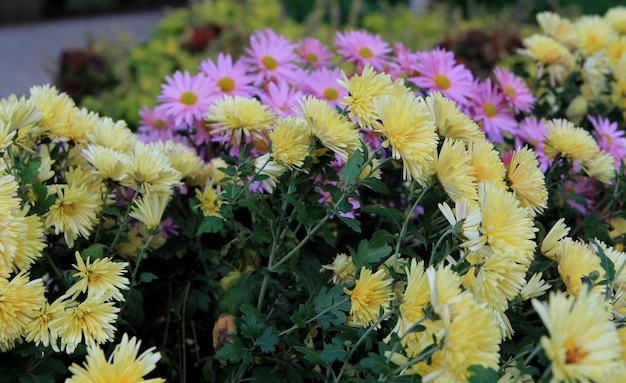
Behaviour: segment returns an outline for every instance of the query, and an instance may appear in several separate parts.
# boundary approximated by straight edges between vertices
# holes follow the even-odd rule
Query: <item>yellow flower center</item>
[[[182,104],[190,106],[195,104],[198,100],[198,96],[193,92],[189,91],[186,91],[182,93],[180,97],[180,101]]]
[[[89,272],[88,275],[88,280],[90,284],[93,284],[98,282],[101,278],[101,274],[92,272]]]
[[[510,86],[506,86],[504,90],[506,94],[511,95],[515,94],[516,92],[514,88]]]
[[[486,102],[483,106],[484,111],[486,116],[490,118],[494,117],[498,114],[496,108],[492,103]]]
[[[235,89],[235,83],[233,79],[229,77],[222,77],[217,83],[223,92],[230,92]]]
[[[585,359],[589,355],[589,351],[583,350],[577,345],[573,339],[569,339],[565,342],[564,346],[566,349],[566,364],[574,364],[579,363]]]
[[[361,47],[358,52],[360,56],[364,58],[369,59],[373,57],[373,53],[370,48],[365,47]]]
[[[73,215],[75,212],[75,210],[71,203],[66,203],[62,205],[62,208],[65,213],[69,215]]]
[[[307,54],[306,58],[308,62],[314,63],[318,62],[318,58],[316,54],[312,53],[308,53],[310,54]]]
[[[154,122],[155,127],[158,128],[165,128],[165,121],[162,119],[156,119]]]
[[[332,101],[336,100],[339,96],[339,92],[334,88],[326,88],[323,94],[325,99]]]
[[[451,83],[449,78],[445,75],[443,74],[439,74],[435,76],[434,81],[437,87],[443,90],[447,90],[451,87]]]
[[[277,68],[278,64],[276,60],[272,57],[270,56],[264,56],[261,61],[264,66],[269,70],[274,70]]]

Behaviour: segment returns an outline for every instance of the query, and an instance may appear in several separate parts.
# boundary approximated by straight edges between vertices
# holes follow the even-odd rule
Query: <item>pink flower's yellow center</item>
[[[159,129],[164,128],[165,128],[165,121],[162,119],[156,119],[154,122],[154,127]]]
[[[566,349],[566,364],[574,364],[582,362],[589,354],[589,351],[583,350],[577,345],[573,339],[569,339],[565,342],[564,346]]]
[[[514,88],[510,86],[506,86],[504,89],[505,93],[509,95],[514,95],[516,92]]]
[[[307,61],[312,63],[316,63],[318,62],[318,58],[316,54],[312,53],[308,53],[306,57]]]
[[[181,94],[180,98],[180,102],[185,105],[189,106],[193,105],[197,102],[198,98],[198,97],[194,92],[188,91],[186,91]]]
[[[330,87],[325,89],[323,94],[325,99],[329,100],[330,101],[335,101],[339,96],[339,92],[334,88]]]
[[[447,90],[451,87],[451,83],[449,78],[445,75],[443,74],[439,74],[435,76],[434,81],[437,87],[443,90]]]
[[[264,56],[261,61],[264,66],[269,70],[274,70],[277,68],[278,64],[276,60],[273,57],[269,56]]]
[[[235,83],[233,79],[229,77],[222,77],[217,83],[223,92],[230,92],[235,89]]]
[[[606,138],[606,139],[611,146],[613,143],[613,137],[610,135],[605,133],[605,134],[602,135]]]
[[[491,118],[495,117],[498,113],[496,107],[491,103],[487,102],[483,104],[483,109],[487,117]]]
[[[366,47],[361,47],[358,52],[360,56],[364,58],[369,59],[373,57],[373,53],[372,50]]]

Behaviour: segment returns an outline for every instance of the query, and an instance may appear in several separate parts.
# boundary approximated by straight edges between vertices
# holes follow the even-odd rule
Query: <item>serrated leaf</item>
[[[329,291],[325,285],[314,299],[315,313],[320,316],[317,320],[321,328],[325,329],[332,325],[340,325],[344,323],[346,319],[346,315],[345,312],[349,310],[350,303],[341,285],[335,285]]]
[[[341,172],[344,184],[345,185],[349,184],[358,177],[362,170],[363,164],[363,152],[359,150],[356,150],[352,157],[348,161],[342,168]]]
[[[381,217],[385,221],[393,224],[399,229],[401,228],[403,219],[404,219],[403,213],[396,209],[391,208],[386,206],[381,206],[369,205],[361,208],[362,213],[367,214],[373,214]]]
[[[290,317],[291,321],[299,328],[304,328],[307,320],[315,316],[315,311],[313,305],[311,301],[308,301],[303,304],[300,304],[297,311]]]
[[[338,215],[339,219],[354,231],[358,233],[361,233],[361,225],[359,221],[355,219]]]
[[[362,181],[363,185],[376,192],[385,195],[389,194],[389,191],[386,185],[380,180],[376,178],[372,177],[365,179]]]
[[[332,344],[326,344],[324,348],[320,354],[320,356],[324,361],[328,366],[335,361],[342,361],[346,357],[347,353],[341,341],[337,338],[333,338]]]
[[[472,365],[467,369],[474,374],[469,377],[469,383],[497,383],[499,378],[498,372],[491,368],[486,368],[481,365]]]
[[[158,278],[159,277],[154,274],[149,272],[142,272],[140,275],[140,281],[146,283],[148,283]]]
[[[104,253],[104,249],[108,248],[107,247],[106,245],[100,243],[96,243],[91,245],[87,248],[81,251],[81,256],[86,259],[88,257],[92,260],[94,260],[103,257]]]
[[[376,375],[387,373],[391,372],[391,368],[386,359],[376,353],[370,352],[367,357],[363,358],[357,365],[371,372]]]
[[[239,363],[243,362],[247,364],[250,363],[251,357],[249,350],[246,349],[241,342],[241,340],[236,336],[231,336],[229,339],[216,353],[216,359],[222,361],[227,361],[231,363]],[[246,358],[246,353],[248,355]]]
[[[595,253],[600,259],[601,266],[605,270],[606,274],[606,280],[613,281],[615,274],[615,266],[613,262],[606,254],[599,244],[594,240],[593,242],[596,246],[597,251]]]
[[[378,262],[390,255],[392,247],[388,245],[382,237],[384,235],[379,235],[375,242],[371,243],[365,239],[360,242],[355,255],[353,259],[355,263],[357,270],[360,270],[362,266],[366,266],[370,264]]]
[[[264,321],[262,320],[260,311],[256,309],[256,308],[249,304],[243,304],[240,309],[243,314],[241,318],[241,335],[251,340],[255,340],[261,335],[265,325]]]
[[[257,338],[257,343],[260,348],[262,352],[274,352],[279,341],[279,338],[274,329],[274,327],[265,327],[261,335]]]
[[[314,364],[320,364],[325,365],[325,363],[324,359],[320,356],[320,352],[307,348],[309,347],[299,346],[294,346],[295,349],[299,352],[303,354],[305,359]]]
[[[196,233],[196,237],[197,237],[204,233],[216,233],[221,230],[223,226],[223,222],[222,218],[213,216],[205,217],[205,218],[198,228]]]

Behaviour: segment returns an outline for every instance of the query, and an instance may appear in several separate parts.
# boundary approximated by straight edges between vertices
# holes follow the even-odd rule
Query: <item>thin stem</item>
[[[399,256],[400,248],[407,230],[409,222],[412,216],[413,211],[414,211],[421,201],[422,198],[431,187],[430,184],[427,188],[422,191],[416,200],[405,212],[405,219],[401,228],[396,245],[394,253],[394,268],[395,268],[398,256]],[[416,182],[412,180],[410,187],[410,192],[412,196],[414,192],[416,187]]]
[[[453,234],[455,232],[454,227],[446,230],[440,237],[433,248],[430,257],[428,266],[431,266],[433,262],[437,250],[443,241],[449,234]]]
[[[395,314],[395,310],[390,310],[382,316],[369,327],[352,347],[345,358],[341,369],[339,373],[335,379],[335,382],[339,382],[344,373],[349,361],[357,349],[362,343],[368,335],[378,327],[381,323],[392,315]]]
[[[305,321],[305,325],[315,320],[324,315],[330,311],[343,304],[349,300],[349,297],[345,297],[345,298],[331,306],[319,313],[315,316]],[[285,330],[278,334],[278,338],[288,334],[298,328],[297,324],[293,326],[286,330]]]
[[[391,371],[390,375],[396,375],[400,373],[414,364],[418,363],[428,358],[437,351],[441,350],[442,348],[442,344],[439,344],[429,350],[425,353],[421,354],[417,357],[408,361],[408,362],[401,366]]]

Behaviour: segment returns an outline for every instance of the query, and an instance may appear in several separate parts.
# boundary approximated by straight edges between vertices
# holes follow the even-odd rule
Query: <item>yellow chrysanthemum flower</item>
[[[346,118],[342,116],[330,105],[325,101],[309,96],[299,101],[300,105],[299,115],[307,121],[311,130],[311,134],[319,139],[323,146],[330,149],[344,161],[347,161],[357,150],[361,148],[361,142],[359,133],[355,126]]]
[[[45,85],[43,86],[34,86],[30,88],[30,101],[42,112],[42,119],[40,123],[40,127],[31,129],[29,133],[31,139],[35,139],[43,134],[49,134],[51,138],[63,139],[67,136],[66,133],[70,130],[73,116],[77,110],[74,102],[67,94],[59,92],[54,86]]]
[[[354,74],[348,79],[347,75],[342,71],[343,80],[338,80],[338,83],[348,91],[348,96],[344,97],[341,103],[347,106],[347,109],[354,120],[362,127],[371,127],[373,122],[379,117],[374,106],[374,99],[381,96],[397,94],[398,93],[389,74],[376,72],[371,65],[366,64],[361,74]]]
[[[604,15],[605,19],[609,21],[611,25],[618,33],[622,34],[626,34],[626,6],[616,6],[609,9]]]
[[[509,252],[495,252],[489,256],[484,258],[473,253],[469,254],[466,259],[471,265],[469,270],[462,278],[464,288],[472,292],[476,298],[478,302],[484,302],[491,308],[500,313],[504,313],[508,308],[508,302],[518,296],[520,292],[526,283],[525,277],[529,266],[520,263],[517,256]],[[512,330],[507,327],[500,327],[502,339],[509,338],[512,334]]]
[[[79,235],[85,238],[89,238],[91,231],[98,222],[97,213],[101,208],[102,202],[100,195],[89,191],[86,187],[82,186],[69,187],[71,185],[55,185],[51,188],[51,192],[57,195],[56,203],[51,206],[45,218],[45,227],[49,228],[53,227],[55,234],[63,233],[66,243],[71,249]]]
[[[168,155],[155,144],[145,144],[138,141],[131,157],[129,177],[121,180],[121,184],[132,188],[139,191],[143,194],[158,193],[167,194],[171,192],[173,188],[181,185],[181,173],[171,166]]]
[[[116,307],[114,301],[104,301],[102,296],[93,295],[95,296],[88,296],[86,300],[81,303],[74,301],[68,301],[66,309],[62,316],[50,323],[51,331],[55,331],[59,335],[61,342],[60,350],[65,350],[66,354],[71,354],[81,342],[88,346],[99,344],[113,340],[116,328],[115,325],[120,309]]]
[[[454,210],[452,210],[446,202],[438,205],[439,209],[448,221],[453,226],[462,221],[461,228],[459,235],[462,241],[459,245],[462,249],[466,248],[470,251],[474,251],[481,247],[474,248],[470,245],[477,243],[481,234],[479,230],[482,219],[482,212],[479,205],[476,201],[465,198],[461,198],[455,202]]]
[[[0,99],[0,150],[4,151],[7,147],[11,145],[17,134],[18,136],[17,141],[21,144],[35,149],[31,137],[31,132],[35,138],[44,132],[40,126],[42,118],[42,113],[33,102],[23,96],[19,98],[13,95],[5,99]]]
[[[112,299],[119,301],[124,301],[124,297],[120,290],[129,290],[130,281],[123,276],[129,264],[125,262],[115,262],[110,258],[106,257],[95,259],[92,263],[89,257],[85,260],[77,250],[75,256],[76,262],[73,266],[77,271],[72,277],[80,278],[66,291],[66,296],[74,295],[72,299],[76,299],[79,293],[87,293],[88,296],[99,296],[105,301]]]
[[[92,144],[82,151],[82,154],[89,163],[94,167],[93,171],[100,175],[103,179],[110,179],[116,181],[121,181],[127,178],[130,171],[131,161],[130,155],[123,153],[111,148],[100,145]]]
[[[611,41],[608,45],[606,51],[606,56],[612,64],[617,63],[620,58],[626,55],[626,36],[622,36],[618,38]]]
[[[583,161],[582,166],[586,174],[597,179],[599,181],[605,184],[611,184],[617,174],[615,168],[615,158],[609,153],[600,150],[594,157],[589,160]]]
[[[212,133],[223,136],[225,142],[229,142],[231,147],[238,148],[244,137],[250,137],[254,141],[266,142],[266,132],[274,122],[276,118],[275,114],[271,111],[267,105],[263,105],[260,101],[256,99],[237,96],[225,96],[213,104],[209,109],[205,116],[205,122],[213,127]]]
[[[205,170],[206,172],[206,176],[207,180],[204,182],[210,181],[216,185],[223,185],[224,183],[222,182],[224,178],[228,177],[226,173],[222,169],[228,168],[228,164],[220,157],[216,157],[211,159],[207,165]]]
[[[564,119],[553,119],[545,122],[547,134],[544,150],[546,155],[549,159],[553,159],[558,155],[580,163],[591,160],[599,152],[599,148],[596,142],[589,132],[579,127],[575,127],[573,123]]]
[[[444,329],[439,341],[444,343],[442,349],[435,352],[432,356],[430,363],[421,362],[415,367],[423,370],[423,376],[427,374],[435,377],[432,382],[467,382],[472,373],[467,369],[473,365],[479,365],[487,368],[498,369],[500,344],[501,340],[499,332],[494,330],[498,325],[493,314],[489,309],[475,301],[471,294],[462,294],[451,307],[450,316],[442,318]]]
[[[488,245],[496,251],[503,252],[513,252],[518,258],[518,262],[526,264],[533,259],[536,244],[534,240],[537,229],[530,214],[527,209],[523,208],[513,194],[503,189],[492,182],[483,182],[478,185],[478,198],[482,213],[482,223],[479,229],[481,236],[475,245]],[[483,248],[478,248],[477,252],[482,252]]]
[[[556,261],[561,254],[561,246],[560,241],[570,232],[570,228],[564,224],[564,218],[560,218],[552,227],[546,235],[543,240],[540,244],[540,252],[545,256],[551,259]]]
[[[546,71],[552,85],[560,83],[567,74],[575,68],[575,60],[569,49],[564,45],[551,37],[535,34],[523,40],[524,49],[519,52],[522,54],[528,56],[537,61],[538,67],[537,77],[541,78]]]
[[[88,138],[88,143],[99,145],[113,149],[117,151],[131,155],[136,145],[139,141],[137,137],[127,126],[126,122],[122,120],[115,121],[108,117],[102,117],[97,120],[95,127],[86,133]]]
[[[534,298],[544,295],[546,291],[550,289],[551,285],[545,282],[542,278],[543,274],[540,272],[538,273],[534,273],[530,279],[526,282],[524,286],[520,291],[520,295],[521,299],[525,301]]]
[[[100,116],[96,113],[85,108],[77,108],[70,124],[64,134],[65,134],[64,138],[79,143],[88,142],[87,134],[95,129],[99,122]]]
[[[374,107],[379,118],[372,126],[374,130],[381,133],[385,139],[383,146],[391,146],[393,159],[402,160],[403,166],[403,179],[408,180],[413,179],[424,186],[428,178],[433,172],[433,158],[432,154],[436,148],[438,140],[436,132],[436,127],[431,119],[426,105],[412,94],[406,94],[401,96],[385,96],[374,99]]]
[[[333,282],[335,284],[349,284],[354,282],[356,274],[356,266],[351,256],[344,253],[339,253],[335,258],[332,263],[327,265],[323,265],[320,272],[327,270],[333,271],[333,275],[329,282]]]
[[[350,312],[352,323],[356,325],[365,327],[374,323],[379,317],[380,309],[388,310],[393,296],[391,288],[392,279],[388,278],[382,269],[373,274],[371,270],[367,269],[366,267],[362,267],[360,271],[358,279],[355,286],[351,291],[346,288],[343,291],[350,296],[351,306]]]
[[[577,298],[558,292],[551,292],[548,303],[542,303],[536,300],[532,300],[532,304],[548,331],[549,336],[543,336],[540,341],[546,355],[551,362],[552,377],[551,382],[592,382],[605,382],[606,373],[621,366],[619,360],[621,352],[620,339],[616,330],[615,324],[611,322],[603,294],[585,289]]]
[[[618,107],[622,109],[626,109],[626,77],[625,72],[619,72],[616,70],[614,70],[614,73],[621,73],[621,76],[624,76],[624,78],[617,81],[612,82],[611,91],[612,89],[611,97],[611,101]],[[624,63],[623,67],[626,67],[626,58],[619,61]]]
[[[14,216],[13,226],[17,235],[16,240],[16,247],[13,261],[14,267],[20,270],[27,271],[36,260],[42,256],[42,250],[47,246],[44,240],[43,221],[38,215],[27,215],[28,209],[22,209],[18,216]]]
[[[614,217],[609,220],[609,234],[611,239],[615,239],[626,234],[626,219],[619,217]],[[616,245],[617,248],[619,246],[618,250],[623,250],[623,242]]]
[[[424,99],[437,129],[438,134],[443,137],[458,139],[468,144],[474,141],[484,141],[486,136],[484,132],[478,125],[478,124],[461,111],[454,101],[445,97],[439,92],[432,92]]]
[[[455,139],[446,138],[441,148],[435,157],[435,163],[434,168],[437,179],[440,185],[449,197],[454,200],[462,198],[467,198],[473,200],[477,200],[477,184],[475,174],[475,169],[471,164],[472,159],[470,155],[467,151],[463,142]]]
[[[148,231],[151,232],[158,231],[162,218],[164,212],[171,198],[171,194],[153,193],[134,199],[134,205],[129,215],[145,224]]]
[[[577,47],[578,42],[578,36],[574,27],[574,26],[570,20],[562,17],[556,13],[548,11],[537,13],[536,19],[545,34],[553,38],[571,48]]]
[[[195,149],[182,143],[168,140],[159,142],[163,149],[168,155],[171,166],[181,173],[181,178],[185,180],[187,185],[200,186],[206,182],[206,177],[204,174],[206,164],[197,153]]]
[[[212,182],[207,182],[203,190],[196,189],[195,193],[196,197],[199,201],[199,206],[202,212],[205,217],[210,216],[221,217],[220,210],[222,202],[220,199],[220,192],[219,188],[214,186]]]
[[[278,182],[278,178],[287,171],[288,168],[280,162],[276,161],[271,158],[269,153],[267,153],[261,156],[260,156],[255,159],[255,171],[260,175],[268,176],[260,181],[263,188],[270,193],[273,192]]]
[[[522,148],[514,151],[507,170],[507,184],[524,207],[528,208],[533,216],[541,213],[547,208],[548,196],[548,192],[545,183],[545,176],[539,165],[537,158],[537,154],[531,149],[526,146]]]
[[[165,379],[157,378],[144,379],[144,377],[156,368],[156,364],[160,359],[160,353],[155,351],[155,347],[151,347],[139,354],[141,343],[135,337],[129,338],[127,334],[124,334],[119,344],[116,345],[114,350],[107,360],[102,349],[96,346],[87,347],[87,354],[85,362],[82,367],[74,363],[68,368],[72,375],[65,383],[122,382],[147,383],[164,383]]]
[[[26,327],[37,317],[37,312],[45,304],[45,298],[44,294],[45,288],[42,279],[29,280],[29,274],[25,272],[21,272],[9,280],[4,278],[0,278],[0,329],[0,351],[5,352],[13,348],[16,342],[21,342],[21,338],[24,336]]]
[[[27,325],[25,331],[25,340],[28,342],[33,342],[37,345],[42,345],[46,347],[50,346],[54,351],[59,352],[60,350],[57,345],[58,339],[58,332],[50,327],[51,322],[60,318],[64,314],[67,304],[67,302],[64,297],[60,297],[51,304],[46,301],[42,306],[35,316],[32,322]]]
[[[289,116],[278,120],[275,127],[269,134],[271,145],[271,150],[270,154],[273,159],[290,168],[299,167],[303,165],[305,158],[310,154],[311,136],[311,128],[305,119],[296,117]]]
[[[574,22],[574,27],[578,37],[578,48],[587,55],[591,55],[605,49],[610,41],[616,38],[616,34],[610,23],[608,23],[601,16],[595,15],[583,15]]]
[[[470,163],[474,169],[477,183],[484,181],[492,181],[501,186],[506,187],[505,180],[506,170],[499,153],[495,148],[492,143],[484,139],[482,140],[476,140],[469,143],[467,148],[471,159]]]
[[[582,279],[593,274],[597,275],[596,283],[606,278],[606,273],[604,269],[601,265],[600,258],[593,253],[587,244],[582,242],[573,240],[572,238],[567,237],[560,240],[561,248],[561,254],[557,257],[558,267],[558,271],[567,289],[568,293],[576,297],[582,292],[584,284]],[[603,290],[605,286],[596,284],[596,288]]]

